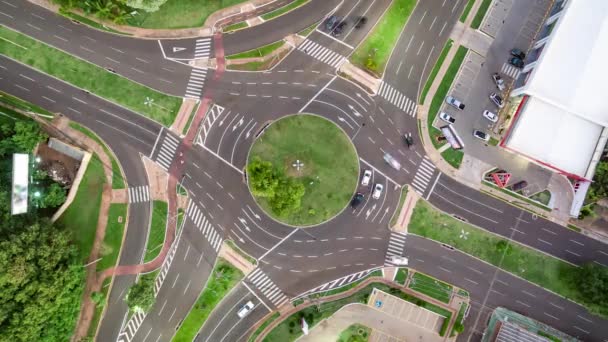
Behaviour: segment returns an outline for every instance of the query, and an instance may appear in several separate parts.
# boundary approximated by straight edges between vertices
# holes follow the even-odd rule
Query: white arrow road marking
[[[343,118],[342,117],[338,117],[338,119],[339,121],[344,123],[352,129],[354,129],[354,127],[347,121]]]
[[[243,225],[247,231],[251,232],[250,228],[247,226],[247,222],[244,218],[238,217],[238,219]]]
[[[178,47],[173,47],[172,49],[174,53],[177,52],[181,51],[186,50],[186,48]]]

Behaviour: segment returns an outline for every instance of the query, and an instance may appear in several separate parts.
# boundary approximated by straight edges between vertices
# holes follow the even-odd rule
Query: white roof
[[[550,165],[557,169],[584,177],[603,129],[602,126],[572,114],[534,97],[529,97],[506,142],[507,147],[536,160]]]
[[[608,126],[608,99],[606,95],[606,87],[608,80],[608,0],[568,0],[562,15],[557,21],[549,40],[544,47],[537,64],[534,68],[526,85],[524,92],[529,95],[539,98],[561,109],[606,127]]]

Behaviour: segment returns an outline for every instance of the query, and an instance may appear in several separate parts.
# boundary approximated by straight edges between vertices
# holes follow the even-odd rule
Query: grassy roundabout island
[[[277,220],[290,225],[301,226],[316,225],[332,218],[347,206],[353,195],[358,181],[359,167],[356,150],[347,136],[340,128],[330,121],[315,115],[299,114],[285,117],[273,122],[255,142],[250,150],[247,168],[249,187],[258,204],[269,215]]]

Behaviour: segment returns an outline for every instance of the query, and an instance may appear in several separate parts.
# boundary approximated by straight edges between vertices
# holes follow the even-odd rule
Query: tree
[[[588,303],[592,303],[598,306],[604,307],[608,307],[608,268],[604,266],[594,263],[587,263],[580,267],[575,278],[573,281],[576,286],[583,297],[583,300]]]
[[[33,151],[34,147],[41,141],[45,141],[49,137],[45,133],[40,131],[40,127],[36,122],[30,121],[16,121],[14,128],[14,134],[12,138],[13,143],[15,147],[15,152],[22,152],[27,153]]]
[[[52,183],[47,189],[39,202],[39,208],[54,208],[59,206],[66,201],[66,190],[57,183]]]
[[[98,292],[94,292],[92,293],[91,294],[91,299],[96,305],[96,307],[100,308],[104,306],[105,304],[105,297],[102,293]]]
[[[141,9],[147,12],[154,12],[158,10],[167,0],[127,0],[126,4],[131,7],[134,8]]]
[[[151,308],[155,301],[154,292],[154,278],[150,277],[140,277],[138,282],[131,286],[127,295],[127,304],[131,311],[136,312],[147,312]]]
[[[594,203],[599,199],[608,197],[608,161],[602,161],[596,166],[595,174],[588,193],[587,198],[587,203]]]
[[[301,207],[301,199],[305,192],[305,188],[301,183],[289,178],[284,177],[280,180],[275,192],[275,196],[270,199],[271,208],[276,215],[285,216]]]
[[[275,192],[279,182],[279,177],[271,162],[263,161],[258,158],[254,158],[251,163],[248,164],[247,169],[247,173],[249,182],[253,195],[259,197],[271,198],[275,196]]]

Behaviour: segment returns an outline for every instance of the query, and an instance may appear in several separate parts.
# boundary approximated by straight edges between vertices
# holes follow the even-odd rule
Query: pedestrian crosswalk
[[[501,72],[510,77],[514,79],[517,79],[521,71],[521,70],[507,63],[503,63],[501,70]]]
[[[132,316],[126,324],[126,328],[122,331],[118,337],[117,342],[129,342],[134,336],[144,319],[145,319],[146,315],[143,311],[136,311]]]
[[[209,110],[205,115],[202,125],[200,127],[199,133],[197,136],[197,144],[203,146],[212,127],[215,122],[221,115],[224,112],[225,108],[214,103]]]
[[[319,286],[312,289],[299,296],[300,297],[320,292],[328,291],[332,289],[342,287],[366,277],[371,273],[375,271],[375,269],[371,269],[351,274],[331,281]]]
[[[173,136],[167,132],[162,139],[160,150],[156,156],[155,161],[166,171],[168,171],[173,161],[176,152],[179,145],[179,140]]]
[[[195,57],[196,59],[201,58],[208,58],[210,54],[210,50],[211,38],[210,37],[206,38],[196,39],[195,53]]]
[[[160,269],[159,275],[156,277],[154,291],[154,295],[157,295],[165,279],[172,262],[177,250],[177,239],[173,244],[166,257]]]
[[[191,200],[188,204],[186,211],[187,215],[199,230],[204,236],[214,250],[218,252],[221,246],[222,241],[222,237],[218,234],[216,230],[211,223],[198,207]]]
[[[187,86],[186,91],[185,97],[189,98],[200,99],[202,92],[206,76],[207,69],[201,68],[192,68]]]
[[[379,89],[378,94],[385,99],[409,115],[415,118],[417,108],[417,104],[413,101],[408,98],[399,91],[394,88],[386,82],[382,82]]]
[[[284,303],[288,300],[288,298],[260,268],[257,268],[247,277],[250,283],[252,284],[277,307],[278,307]]]
[[[150,201],[150,195],[149,186],[147,185],[142,185],[144,186],[129,187],[128,190],[128,195],[129,203],[135,203],[146,202]]]
[[[306,39],[298,48],[298,50],[302,51],[318,60],[335,68],[339,68],[340,66],[346,59],[345,57],[321,45],[310,40]]]
[[[429,184],[435,170],[435,167],[429,160],[425,155],[418,167],[416,174],[412,183],[413,188],[418,194],[422,196]]]
[[[389,241],[387,252],[385,258],[385,266],[395,266],[391,262],[391,256],[402,256],[404,247],[406,240],[406,234],[399,232],[392,232]]]

